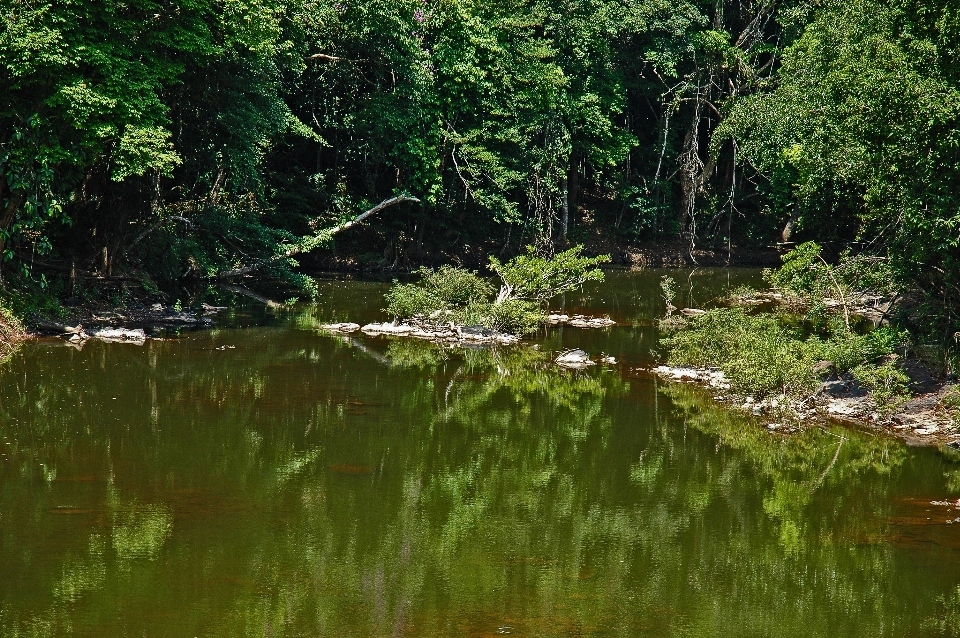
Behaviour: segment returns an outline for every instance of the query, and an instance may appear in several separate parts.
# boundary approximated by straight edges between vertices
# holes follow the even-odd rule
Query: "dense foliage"
[[[836,253],[887,259],[893,281],[931,292],[930,327],[945,336],[957,329],[957,118],[959,113],[957,8],[951,2],[707,0],[461,0],[221,0],[31,3],[9,0],[0,7],[0,241],[4,276],[44,282],[55,274],[149,278],[167,285],[284,254],[284,246],[350,217],[395,193],[421,198],[370,221],[360,261],[392,268],[447,261],[454,255],[514,254],[528,243],[549,254],[556,245],[602,238],[629,241],[682,239],[692,249],[814,238]],[[291,274],[294,261],[276,259],[271,274]]]
[[[421,267],[419,281],[408,284],[395,283],[386,296],[387,304],[386,312],[394,319],[445,325],[451,322],[463,326],[480,326],[500,332],[520,335],[533,332],[544,318],[545,304],[548,300],[591,281],[603,281],[604,273],[595,266],[610,260],[609,256],[585,257],[581,255],[583,247],[577,246],[550,257],[538,256],[530,245],[525,252],[504,263],[490,256],[490,270],[497,274],[501,282],[499,293],[494,297],[494,287],[475,272],[446,265],[437,270]]]
[[[905,386],[905,377],[887,359],[899,342],[897,333],[884,326],[861,336],[846,331],[842,323],[829,324],[813,334],[790,322],[790,317],[766,313],[752,314],[739,307],[713,309],[680,325],[673,323],[671,332],[663,341],[672,363],[706,368],[720,367],[737,390],[758,396],[776,393],[803,399],[818,389],[823,371],[816,368],[817,362],[829,362],[832,371],[842,374],[849,372],[862,384],[871,388],[888,388],[895,380],[900,388]]]

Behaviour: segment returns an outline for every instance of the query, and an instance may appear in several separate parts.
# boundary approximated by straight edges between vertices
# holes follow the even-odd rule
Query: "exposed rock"
[[[603,356],[605,357],[601,357],[601,362],[605,364],[611,365],[615,365],[617,364],[617,360],[612,356]]]
[[[715,400],[729,402],[743,411],[756,416],[786,414],[798,423],[813,419],[830,418],[878,428],[895,435],[913,444],[941,444],[960,450],[960,426],[952,421],[952,412],[942,405],[942,398],[952,392],[952,386],[942,387],[939,392],[913,398],[891,415],[880,412],[873,397],[861,387],[848,375],[826,381],[821,387],[821,391],[805,399],[779,395],[761,399],[722,392]],[[674,381],[700,384],[723,390],[729,390],[730,386],[722,372],[715,370],[660,366],[651,371],[659,376]],[[794,427],[782,422],[767,426],[767,430],[785,433],[794,431]]]
[[[842,380],[836,379],[824,382],[821,386],[821,390],[825,395],[833,397],[840,397],[848,393],[848,383]]]
[[[361,330],[365,333],[371,335],[389,335],[406,336],[418,329],[414,326],[407,324],[381,323],[373,323],[362,326]]]
[[[906,360],[899,363],[899,368],[906,374],[910,381],[909,387],[912,392],[919,394],[924,394],[936,391],[940,384],[928,368],[923,362],[915,360]]]
[[[848,373],[838,377],[834,377],[823,382],[821,386],[821,393],[829,397],[840,398],[859,398],[867,396],[868,392]]]
[[[589,357],[587,353],[579,349],[563,352],[555,359],[555,363],[560,366],[568,368],[583,368],[591,366],[596,364]]]
[[[551,313],[546,316],[546,323],[554,325],[563,324],[581,328],[605,328],[616,324],[616,322],[607,317],[590,317],[580,314],[570,316],[566,314]]]
[[[362,328],[359,324],[347,322],[326,324],[320,326],[320,329],[329,332],[344,334],[352,333],[360,330]]]
[[[701,309],[685,308],[678,311],[686,317],[693,317],[700,316],[706,314],[706,311]]]
[[[496,332],[485,327],[473,325],[475,326],[460,327],[460,335],[465,338],[476,337],[491,337],[497,334]]]
[[[476,344],[493,344],[508,345],[516,343],[520,340],[517,336],[498,332],[478,326],[461,327],[451,323],[446,326],[416,325],[405,323],[400,324],[388,323],[371,323],[360,328],[365,334],[373,336],[380,335],[388,335],[410,337],[434,341],[457,342],[464,342]]]
[[[146,340],[146,335],[144,329],[106,328],[98,328],[87,331],[88,335],[93,338],[108,342],[123,343],[129,343],[137,345],[143,345]]]
[[[824,408],[826,413],[832,416],[853,419],[864,418],[869,412],[871,407],[865,399],[861,398],[834,398],[829,400]]]
[[[711,387],[723,389],[725,390],[730,388],[730,384],[724,373],[719,370],[699,369],[680,367],[660,366],[653,370],[658,375],[672,380],[703,383]]]

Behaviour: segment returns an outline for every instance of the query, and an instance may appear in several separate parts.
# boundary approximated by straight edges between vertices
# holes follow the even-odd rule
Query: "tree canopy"
[[[418,199],[373,220],[366,232],[370,263],[404,267],[448,262],[453,255],[516,254],[532,243],[542,254],[597,239],[621,242],[681,241],[693,248],[810,240],[891,261],[894,276],[946,299],[943,324],[952,327],[957,261],[958,8],[952,2],[711,0],[291,0],[151,0],[37,3],[9,0],[0,11],[0,247],[5,275],[35,278],[38,260],[108,276],[135,273],[169,284],[269,262],[272,274],[296,276],[288,247],[393,196],[408,194]]]

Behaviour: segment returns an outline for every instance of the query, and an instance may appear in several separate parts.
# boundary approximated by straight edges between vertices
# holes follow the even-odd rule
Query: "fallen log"
[[[68,326],[64,324],[57,323],[44,320],[38,320],[33,323],[38,331],[49,332],[57,334],[67,335],[78,334],[84,330],[81,324],[74,327]]]

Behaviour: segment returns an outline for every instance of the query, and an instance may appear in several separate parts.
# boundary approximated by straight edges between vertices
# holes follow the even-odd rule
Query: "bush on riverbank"
[[[18,318],[4,305],[0,302],[0,361],[7,359],[16,349],[19,343],[26,338],[25,328]]]
[[[891,354],[902,339],[894,330],[883,327],[863,335],[848,333],[842,323],[832,322],[823,334],[809,333],[803,326],[790,321],[790,316],[770,313],[751,314],[741,307],[713,309],[702,315],[681,321],[671,321],[667,328],[667,334],[661,343],[667,348],[669,364],[705,368],[715,367],[723,371],[737,390],[760,397],[776,392],[789,396],[803,396],[814,392],[828,366],[819,362],[830,362],[830,367],[838,374],[852,373],[863,385],[881,387],[893,392],[902,386],[882,360]]]
[[[765,279],[782,299],[782,306],[774,310],[754,310],[743,307],[753,296],[750,291],[742,291],[729,299],[733,307],[713,309],[688,319],[672,316],[660,323],[665,335],[661,342],[667,350],[670,365],[722,369],[735,390],[759,397],[775,393],[797,398],[810,396],[826,374],[849,375],[872,394],[879,408],[892,408],[908,393],[908,378],[896,365],[895,351],[905,346],[907,335],[886,325],[861,335],[851,330],[848,303],[852,296],[872,292],[875,287],[891,285],[878,271],[883,265],[854,259],[842,261],[838,268],[821,259],[819,246],[810,241],[785,255],[781,269],[765,272]],[[831,296],[842,303],[830,305],[825,301]]]

